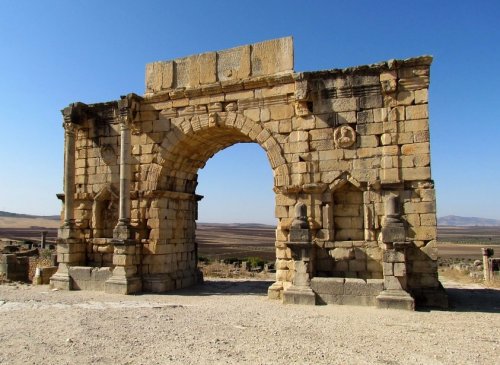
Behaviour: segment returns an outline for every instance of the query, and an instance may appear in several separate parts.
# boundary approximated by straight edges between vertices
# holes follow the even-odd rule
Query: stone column
[[[119,218],[118,223],[114,231],[114,238],[119,239],[130,239],[130,216],[131,212],[130,197],[131,170],[130,166],[131,140],[130,121],[127,115],[120,115],[120,183],[119,210]],[[123,114],[121,110],[119,114]]]
[[[491,273],[492,275],[490,264],[490,257],[492,257],[494,252],[493,249],[489,248],[482,248],[481,251],[482,251],[483,261],[483,269],[484,281],[488,283],[491,279]]]
[[[40,247],[41,249],[45,249],[46,247],[46,238],[48,231],[41,231],[41,238]]]
[[[64,183],[64,212],[63,223],[58,232],[57,243],[57,253],[58,269],[56,273],[51,277],[50,282],[53,287],[60,289],[71,290],[70,267],[85,264],[85,246],[80,238],[75,225],[74,213],[75,195],[75,179],[76,139],[76,132],[78,128],[86,119],[86,105],[81,103],[75,103],[62,110],[64,121],[63,126],[65,130]]]
[[[75,223],[74,216],[74,205],[75,183],[75,141],[76,127],[74,123],[68,122],[65,121],[63,125],[65,130],[65,147],[64,170],[64,192],[65,196],[64,203],[64,218],[63,227],[68,228],[73,228]]]
[[[105,291],[109,293],[130,294],[142,291],[142,281],[138,274],[138,267],[141,249],[140,248],[140,243],[133,238],[130,225],[131,209],[130,195],[131,181],[131,167],[130,163],[131,149],[131,127],[137,108],[140,98],[134,94],[130,94],[118,101],[120,129],[121,133],[120,144],[120,186],[119,209],[119,221],[113,232],[113,240],[112,242],[114,247],[113,262],[114,267],[112,276],[105,283]]]

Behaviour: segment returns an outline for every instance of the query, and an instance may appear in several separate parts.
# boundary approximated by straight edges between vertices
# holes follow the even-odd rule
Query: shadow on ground
[[[202,283],[189,288],[176,290],[164,293],[164,295],[210,296],[217,295],[247,295],[266,296],[268,288],[273,284],[274,280],[236,280],[210,279]],[[449,300],[449,308],[444,311],[467,312],[500,313],[500,290],[483,288],[472,289],[470,288],[446,288]],[[418,308],[419,311],[430,311],[431,308]]]
[[[223,295],[253,295],[266,296],[268,288],[273,284],[274,280],[227,280],[220,279],[216,280],[206,280],[205,282],[186,289],[181,289],[165,293],[167,295],[179,295],[200,296]]]
[[[449,310],[459,312],[475,312],[496,313],[500,313],[500,290],[492,289],[487,289],[451,288],[447,288],[446,291],[448,295],[450,307]]]

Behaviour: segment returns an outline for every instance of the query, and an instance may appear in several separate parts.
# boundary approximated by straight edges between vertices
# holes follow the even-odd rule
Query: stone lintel
[[[159,92],[167,90],[186,88],[195,88],[205,85],[230,81],[240,81],[251,78],[288,73],[293,73],[293,37],[285,37],[220,51],[203,53],[173,60],[156,62],[146,65],[146,94]]]

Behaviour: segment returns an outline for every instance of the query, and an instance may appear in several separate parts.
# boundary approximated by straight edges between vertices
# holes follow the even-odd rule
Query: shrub
[[[253,268],[261,267],[262,268],[266,262],[262,259],[259,257],[248,257],[243,261],[247,261],[250,267]]]
[[[203,256],[199,256],[198,258],[198,262],[205,263],[203,264],[208,264],[210,261],[211,260],[207,257]]]

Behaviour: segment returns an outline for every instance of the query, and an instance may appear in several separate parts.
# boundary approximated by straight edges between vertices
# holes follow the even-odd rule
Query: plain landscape
[[[198,245],[199,255],[213,260],[222,260],[234,257],[240,258],[257,256],[267,261],[274,261],[275,257],[274,247],[275,237],[275,226],[260,224],[236,224],[198,223],[196,234]],[[500,226],[488,226],[484,224],[496,221],[484,219],[451,216],[454,220],[441,218],[437,221],[448,225],[438,225],[438,239],[439,257],[447,258],[481,259],[481,247],[492,245],[500,245]],[[47,231],[47,241],[54,243],[57,235],[57,229],[60,224],[58,216],[42,217],[0,212],[0,239],[7,240],[31,240],[35,242],[40,240],[41,231]],[[452,225],[453,221],[467,225],[464,226]],[[483,224],[473,226],[474,222]]]
[[[420,364],[493,363],[498,360],[500,345],[497,334],[500,329],[500,291],[470,279],[467,275],[449,275],[440,269],[441,280],[449,295],[451,306],[448,310],[425,309],[412,312],[351,306],[289,306],[267,299],[267,287],[273,282],[271,274],[240,279],[207,277],[205,283],[189,289],[179,290],[161,295],[149,294],[126,296],[84,291],[65,292],[52,290],[46,285],[36,286],[14,282],[0,285],[0,342],[0,364],[52,363],[65,364],[166,364],[197,364],[202,363],[225,364],[307,363],[326,364]],[[200,256],[214,262],[235,258],[258,257],[270,262],[274,260],[274,227],[254,224],[201,224],[196,232]],[[500,227],[439,227],[440,260],[472,261],[481,257],[480,248],[487,244],[497,248],[500,241]],[[59,223],[56,219],[33,217],[4,217],[0,217],[0,236],[6,243],[9,239],[38,241],[42,230],[48,231],[48,242],[54,241]]]

